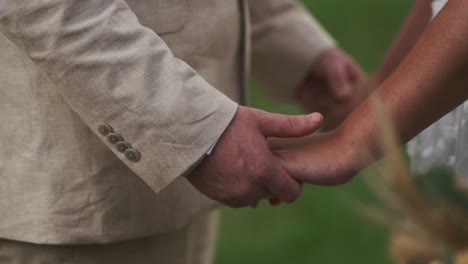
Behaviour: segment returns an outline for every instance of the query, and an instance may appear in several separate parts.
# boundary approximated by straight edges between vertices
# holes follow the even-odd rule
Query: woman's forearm
[[[406,142],[444,115],[449,112],[468,98],[468,0],[451,0],[421,36],[419,40],[403,62],[396,70],[381,86],[376,92],[385,108],[401,142]],[[361,146],[367,146],[375,159],[381,155],[378,123],[373,111],[371,102],[368,100],[345,121],[340,130],[344,133],[348,133],[352,143]]]
[[[380,84],[394,71],[407,55],[413,47],[420,36],[424,31],[430,21],[432,12],[431,7],[431,0],[416,0],[416,1],[412,9],[400,31],[387,52],[374,77],[376,83]]]

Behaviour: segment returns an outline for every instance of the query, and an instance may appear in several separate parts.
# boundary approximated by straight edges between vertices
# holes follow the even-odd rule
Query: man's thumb
[[[302,137],[313,133],[318,130],[321,126],[323,122],[323,116],[319,113],[314,113],[307,115],[287,115],[268,113],[265,112],[260,118],[260,129],[263,135],[267,137]]]

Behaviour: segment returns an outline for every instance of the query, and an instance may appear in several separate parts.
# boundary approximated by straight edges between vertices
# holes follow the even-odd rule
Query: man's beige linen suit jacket
[[[251,59],[255,77],[270,94],[280,99],[290,99],[320,51],[333,45],[333,41],[307,13],[293,0],[0,0],[0,122],[0,237],[36,243],[59,244],[104,243],[158,234],[182,228],[200,213],[214,207],[214,203],[194,189],[183,176],[200,161],[229,124],[237,108],[237,102],[242,102]]]

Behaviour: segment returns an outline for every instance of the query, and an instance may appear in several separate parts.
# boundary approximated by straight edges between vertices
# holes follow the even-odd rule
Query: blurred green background
[[[387,253],[387,234],[386,230],[370,222],[355,211],[350,200],[370,201],[374,198],[366,188],[359,176],[355,181],[342,187],[326,188],[307,186],[300,200],[293,205],[284,205],[273,209],[264,202],[258,209],[223,209],[221,230],[216,263],[221,264],[301,263],[350,264],[377,263],[381,264],[392,263]],[[359,61],[367,72],[373,72],[379,63],[414,1],[402,0],[303,0],[304,3],[334,36],[342,47]],[[280,106],[272,104],[259,90],[253,88],[250,95],[252,106],[274,112],[297,114],[301,112],[297,106]]]

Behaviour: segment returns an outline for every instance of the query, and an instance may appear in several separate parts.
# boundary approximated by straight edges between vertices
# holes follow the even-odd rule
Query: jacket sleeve
[[[335,46],[335,42],[330,36],[302,5],[295,0],[271,0],[265,1],[249,0],[249,6],[251,18],[252,56],[253,75],[258,84],[267,91],[272,98],[278,101],[287,101],[293,99],[294,92],[305,79],[318,55],[325,49]]]
[[[174,56],[164,42],[154,32],[140,24],[134,14],[123,0],[0,0],[0,29],[14,44],[21,48],[51,81],[73,109],[82,119],[124,163],[138,175],[157,193],[178,177],[183,175],[199,161],[214,142],[218,139],[230,122],[237,109],[238,105],[212,87],[185,63]],[[117,151],[116,146],[98,131],[104,123],[140,153],[140,158],[135,158],[134,151],[129,157]]]

